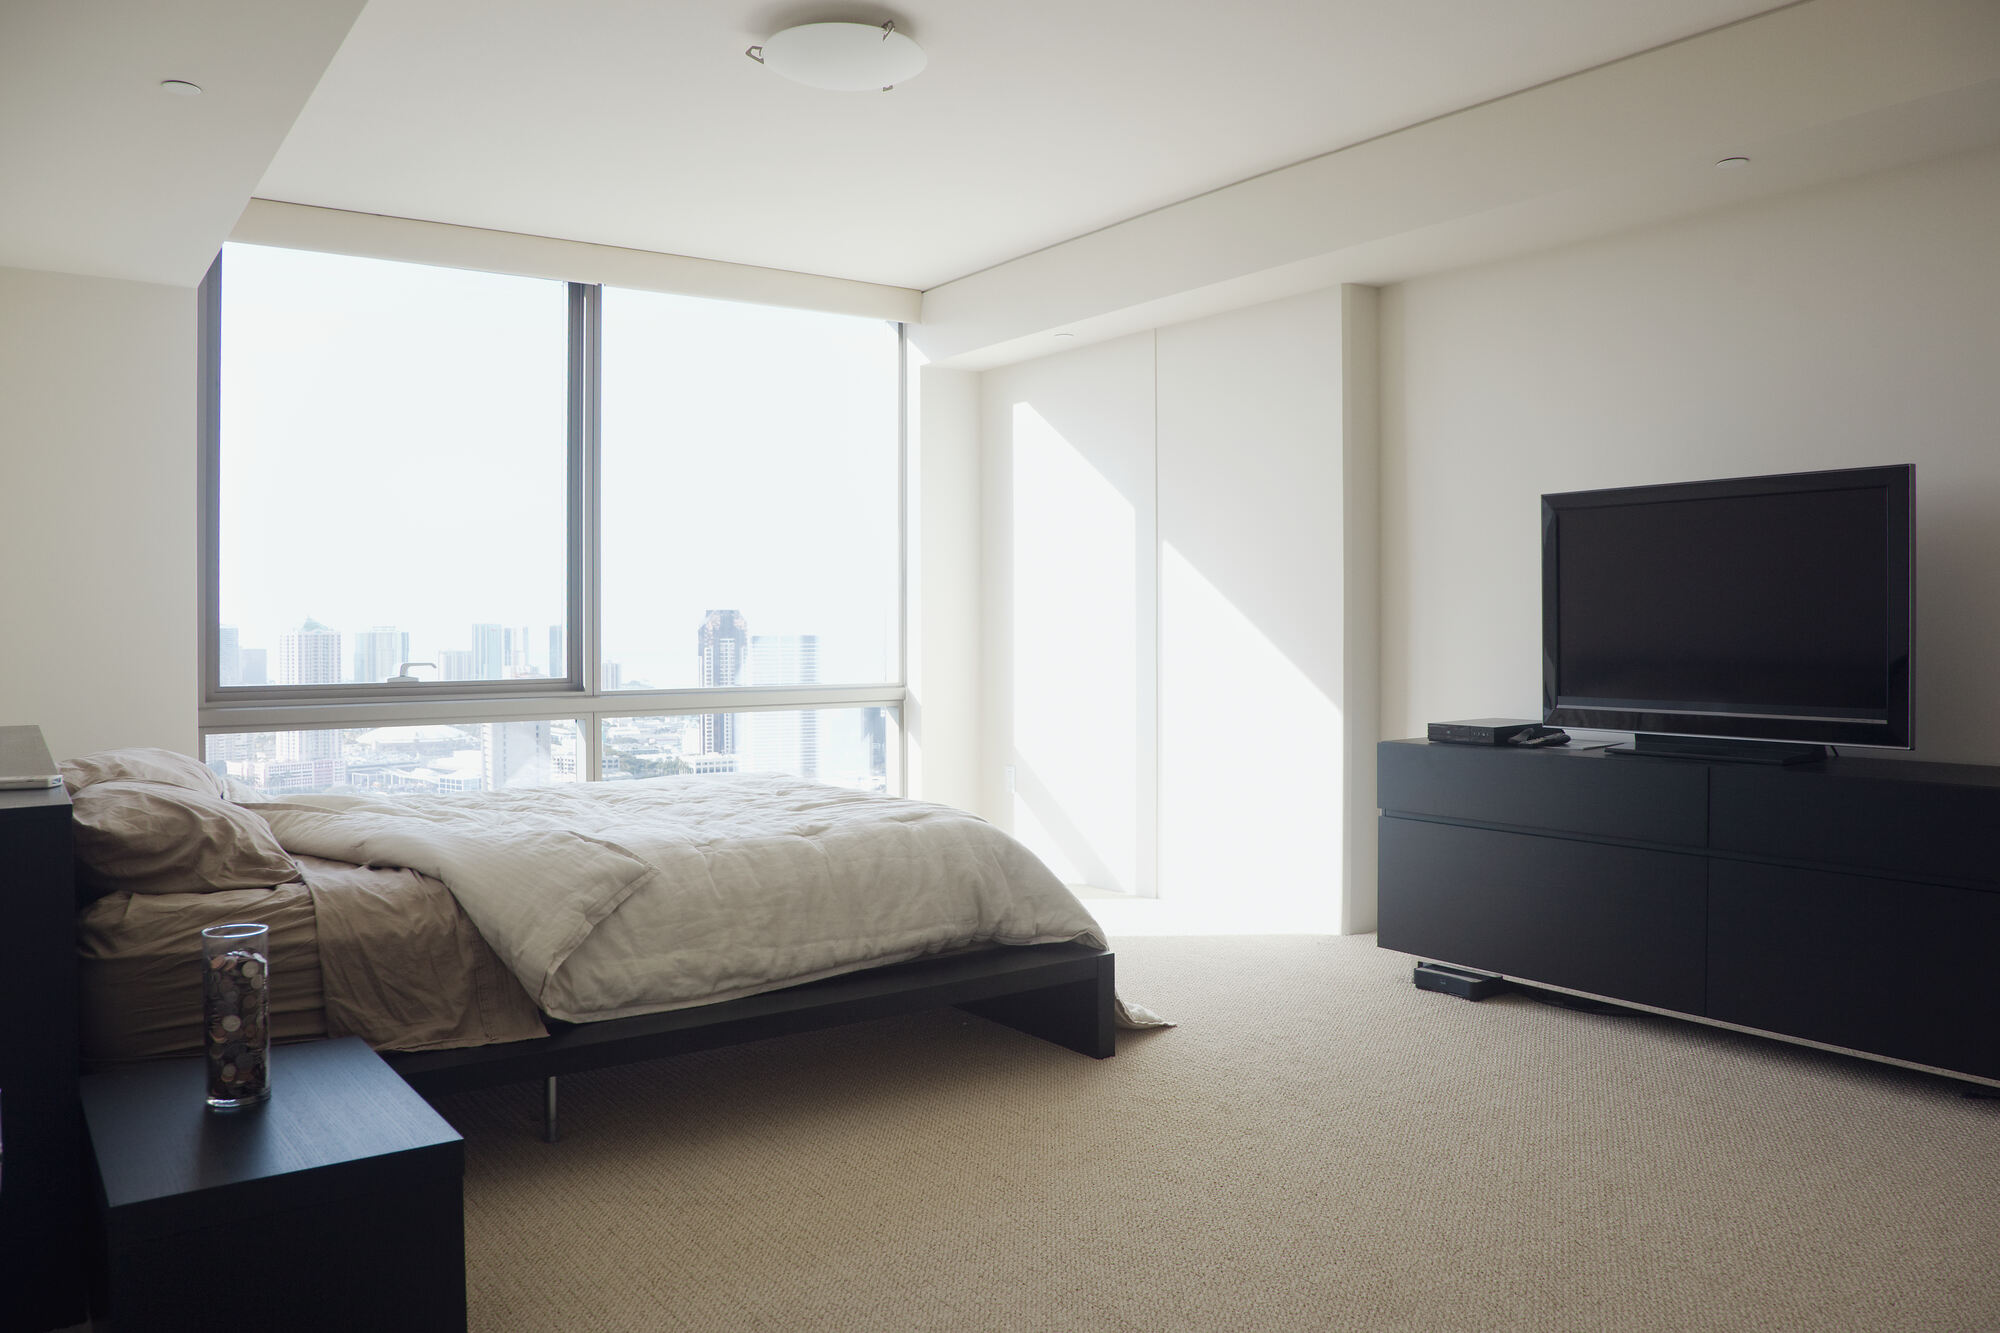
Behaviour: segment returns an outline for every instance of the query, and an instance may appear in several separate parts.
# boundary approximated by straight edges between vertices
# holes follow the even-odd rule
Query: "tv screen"
[[[1910,565],[1912,468],[1899,466],[1544,495],[1544,715],[1551,723],[1648,733],[1909,748]]]

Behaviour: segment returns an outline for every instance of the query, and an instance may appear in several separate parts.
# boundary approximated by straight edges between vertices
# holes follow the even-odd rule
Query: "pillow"
[[[299,879],[299,871],[262,816],[215,796],[160,782],[103,780],[89,782],[73,798],[74,848],[81,899],[121,890],[137,893],[178,893],[268,887]]]
[[[221,798],[227,798],[226,780],[190,756],[160,748],[138,747],[102,751],[76,759],[63,761],[59,766],[68,791],[72,796],[95,784],[116,781],[128,781],[167,785]]]
[[[271,796],[262,789],[251,784],[232,777],[222,777],[224,799],[236,804],[259,804],[271,801]]]

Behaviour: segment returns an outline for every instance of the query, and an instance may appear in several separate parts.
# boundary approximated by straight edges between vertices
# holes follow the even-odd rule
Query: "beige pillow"
[[[91,782],[73,796],[74,849],[80,889],[85,897],[118,890],[140,893],[176,893],[268,887],[298,879],[299,871],[262,816],[215,796],[157,782],[109,780]]]
[[[126,781],[163,784],[221,798],[228,797],[227,781],[192,757],[162,748],[136,747],[97,752],[80,758],[63,761],[59,767],[71,796],[95,784],[117,781]]]

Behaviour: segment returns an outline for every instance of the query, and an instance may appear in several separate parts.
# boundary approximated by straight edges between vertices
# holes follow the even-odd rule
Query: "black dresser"
[[[1382,742],[1377,752],[1380,819],[1379,945],[1429,959],[1965,1074],[2000,1080],[2000,767],[1843,758],[1789,768],[1608,755],[1601,750],[1444,745],[1415,740]]]
[[[4,929],[0,929],[0,1153],[0,1272],[0,1329],[36,1331],[83,1321],[83,1140],[78,1093],[77,989],[69,800],[61,787],[33,790],[0,790],[0,901],[4,901]],[[37,727],[0,727],[0,772],[51,768]]]

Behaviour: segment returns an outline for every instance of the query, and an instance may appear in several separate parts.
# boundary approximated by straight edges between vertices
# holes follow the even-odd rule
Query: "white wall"
[[[1918,755],[1935,760],[2000,763],[2000,240],[2000,153],[1959,156],[1546,255],[1408,282],[1385,291],[1383,311],[1383,720],[1387,735],[1414,735],[1430,718],[1537,715],[1539,688],[1539,495],[1543,492],[1912,461],[1917,475],[1916,699]]]
[[[980,502],[979,385],[976,373],[923,367],[921,353],[911,347],[908,481],[909,551],[908,695],[903,717],[909,752],[908,789],[912,797],[967,808],[980,805],[981,688],[980,635]]]
[[[195,509],[195,291],[186,288],[0,268],[0,621],[7,639],[0,653],[0,722],[38,724],[58,759],[112,746],[157,745],[192,752],[196,743]]]
[[[1153,828],[1156,603],[1153,337],[1149,332],[982,375],[985,683],[984,813],[1023,838],[1065,881],[1130,892],[1150,892],[1155,877]]]
[[[1068,880],[1214,909],[1214,915],[1286,929],[1366,929],[1372,922],[1372,883],[1355,884],[1345,850],[1355,836],[1372,847],[1372,790],[1350,790],[1348,753],[1373,741],[1373,670],[1348,672],[1350,648],[1372,669],[1373,537],[1366,521],[1361,549],[1347,550],[1348,508],[1374,512],[1372,418],[1358,406],[1372,402],[1372,291],[1329,289],[985,372],[982,389],[986,549],[987,813],[1009,827]],[[1351,794],[1370,804],[1360,820],[1346,808]],[[1350,606],[1350,568],[1363,594]]]

